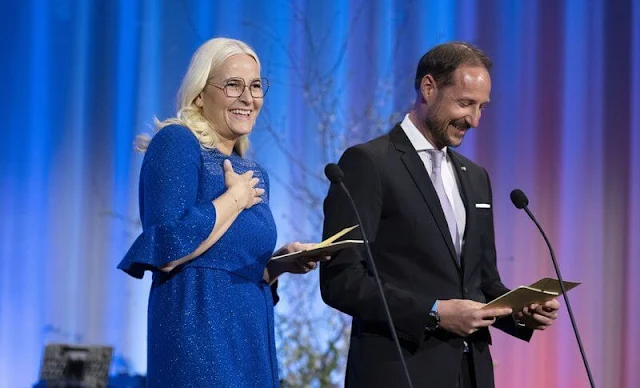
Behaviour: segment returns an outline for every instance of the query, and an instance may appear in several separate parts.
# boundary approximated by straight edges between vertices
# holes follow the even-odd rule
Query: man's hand
[[[508,315],[512,313],[511,308],[497,308],[482,310],[481,309],[485,304],[470,300],[453,299],[449,300],[439,300],[437,307],[438,313],[440,317],[440,327],[443,329],[464,337],[469,336],[481,328],[490,326],[494,323],[497,317]]]
[[[544,330],[551,326],[557,317],[560,304],[558,300],[554,299],[546,302],[543,304],[533,304],[524,308],[520,311],[514,313],[515,320],[529,328],[539,330]]]
[[[295,260],[286,262],[286,264],[283,268],[283,272],[287,272],[295,274],[304,274],[317,268],[317,263],[321,261],[326,261],[328,257],[322,256],[300,256]],[[273,256],[277,256],[311,249],[317,244],[311,243],[292,242],[285,245],[276,251]]]

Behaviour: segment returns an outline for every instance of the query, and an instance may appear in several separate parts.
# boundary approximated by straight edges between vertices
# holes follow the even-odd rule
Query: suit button
[[[466,296],[468,294],[468,290],[465,286],[465,288],[463,288],[463,296]]]

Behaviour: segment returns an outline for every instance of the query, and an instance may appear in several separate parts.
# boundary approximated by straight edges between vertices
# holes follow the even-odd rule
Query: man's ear
[[[420,86],[420,93],[424,101],[429,101],[434,95],[437,90],[437,86],[435,80],[431,74],[427,74],[422,78]]]
[[[203,102],[202,91],[194,100],[195,105],[199,108],[203,108]]]

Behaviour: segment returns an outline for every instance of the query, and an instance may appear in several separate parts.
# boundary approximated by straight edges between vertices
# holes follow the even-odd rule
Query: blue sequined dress
[[[150,143],[142,165],[139,198],[143,232],[136,240],[118,267],[136,278],[141,278],[145,270],[153,271],[148,310],[148,358],[147,387],[267,387],[278,386],[273,320],[273,299],[270,287],[263,279],[263,272],[275,246],[276,230],[268,199],[268,176],[258,165],[235,154],[227,156],[216,150],[203,150],[190,130],[173,124],[160,130]],[[240,213],[226,233],[206,253],[167,274],[157,270],[166,264],[190,254],[209,236],[217,217],[211,201],[226,191],[222,163],[229,158],[237,174],[252,169],[265,191],[262,203]]]

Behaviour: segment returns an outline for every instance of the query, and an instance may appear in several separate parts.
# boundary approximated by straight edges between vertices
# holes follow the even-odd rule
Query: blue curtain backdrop
[[[585,283],[570,295],[598,387],[640,387],[640,311],[637,298],[640,286],[640,0],[539,0],[324,1],[306,0],[236,1],[142,0],[138,1],[26,0],[22,2],[3,1],[0,28],[0,94],[3,120],[0,159],[0,387],[26,387],[37,380],[43,345],[55,341],[113,345],[120,360],[134,372],[145,372],[146,301],[149,282],[129,279],[115,267],[139,231],[137,208],[137,180],[142,156],[132,150],[134,135],[152,131],[152,118],[173,116],[175,94],[194,48],[212,36],[229,36],[250,42],[262,59],[263,73],[273,83],[252,138],[252,154],[272,175],[272,206],[278,222],[280,241],[319,238],[320,203],[328,185],[322,180],[322,163],[336,159],[346,146],[384,132],[403,115],[413,99],[412,82],[418,58],[433,45],[450,40],[470,40],[486,50],[494,60],[492,102],[478,129],[471,132],[460,151],[487,167],[493,179],[499,264],[505,284],[516,287],[553,274],[545,245],[526,216],[512,207],[507,194],[517,186],[530,194],[531,206],[551,237],[565,278]],[[493,347],[498,387],[583,387],[587,381],[565,309],[556,326],[526,344],[496,333]]]

